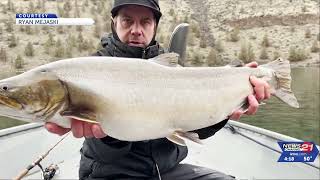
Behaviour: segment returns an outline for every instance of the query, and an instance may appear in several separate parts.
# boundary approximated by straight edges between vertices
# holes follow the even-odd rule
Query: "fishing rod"
[[[59,169],[58,163],[59,164],[64,163],[64,160],[63,160],[59,162],[58,162],[55,164],[51,164],[44,170],[40,168],[39,170],[36,170],[27,174],[25,177],[26,178],[35,174],[39,173],[41,170],[44,180],[51,180]]]
[[[40,163],[44,158],[46,158],[51,151],[67,137],[70,133],[69,131],[64,137],[63,137],[47,151],[42,155],[40,155],[38,159],[36,159],[33,163],[29,165],[22,171],[21,172],[19,175],[12,179],[15,180],[20,180],[26,176],[29,172],[32,169],[36,166],[40,166],[39,167],[42,171],[44,175],[45,172],[42,167]]]

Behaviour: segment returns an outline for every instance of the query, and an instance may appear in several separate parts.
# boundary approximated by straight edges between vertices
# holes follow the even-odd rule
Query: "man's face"
[[[115,29],[119,37],[122,42],[127,44],[130,46],[140,47],[144,48],[149,45],[155,33],[156,23],[153,12],[148,8],[142,6],[132,5],[127,5],[119,10],[118,15],[114,18],[115,25]]]

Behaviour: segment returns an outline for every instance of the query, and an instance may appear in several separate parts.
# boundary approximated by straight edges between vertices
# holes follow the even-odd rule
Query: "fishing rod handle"
[[[27,175],[30,170],[37,164],[35,163],[38,163],[42,160],[40,158],[32,164],[28,165],[27,168],[24,169],[18,176],[13,179],[14,180],[20,180]]]
[[[27,169],[26,169],[22,171],[18,176],[13,179],[14,180],[20,180],[28,174],[29,170]]]

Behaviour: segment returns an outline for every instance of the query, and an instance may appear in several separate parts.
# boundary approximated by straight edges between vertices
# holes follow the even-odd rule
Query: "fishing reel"
[[[52,179],[59,168],[57,164],[52,164],[46,168],[45,169],[44,171],[41,167],[43,174],[43,179],[46,180],[50,180]]]

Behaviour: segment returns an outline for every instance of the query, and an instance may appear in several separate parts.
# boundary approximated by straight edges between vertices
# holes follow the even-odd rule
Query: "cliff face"
[[[196,0],[192,1],[186,0],[166,0],[162,3],[164,9],[173,8],[178,15],[182,20],[188,13],[190,16],[190,23],[198,27],[201,35],[193,41],[197,41],[194,46],[189,46],[189,49],[193,54],[189,54],[189,60],[194,59],[194,52],[200,52],[202,58],[206,58],[206,56],[210,50],[210,46],[214,47],[214,41],[221,41],[224,47],[224,51],[219,53],[219,57],[224,61],[227,62],[238,57],[242,44],[250,44],[255,55],[255,60],[263,63],[272,60],[274,54],[279,54],[285,58],[289,57],[290,48],[303,49],[307,57],[304,61],[292,63],[306,65],[318,65],[320,60],[317,52],[311,52],[311,48],[315,42],[319,45],[319,1],[315,0],[257,0],[253,1],[243,0]],[[269,59],[260,59],[262,38],[267,35],[270,45],[266,49]],[[230,42],[230,34],[236,27],[239,31],[239,40],[235,42]],[[208,48],[199,48],[201,39],[207,42]]]
[[[315,14],[299,14],[295,15],[284,15],[280,16],[268,15],[262,15],[258,17],[249,17],[240,19],[228,20],[223,21],[222,23],[232,27],[238,27],[241,29],[249,29],[261,27],[282,26],[302,26],[310,24],[314,24],[315,25],[319,24],[319,15]]]

